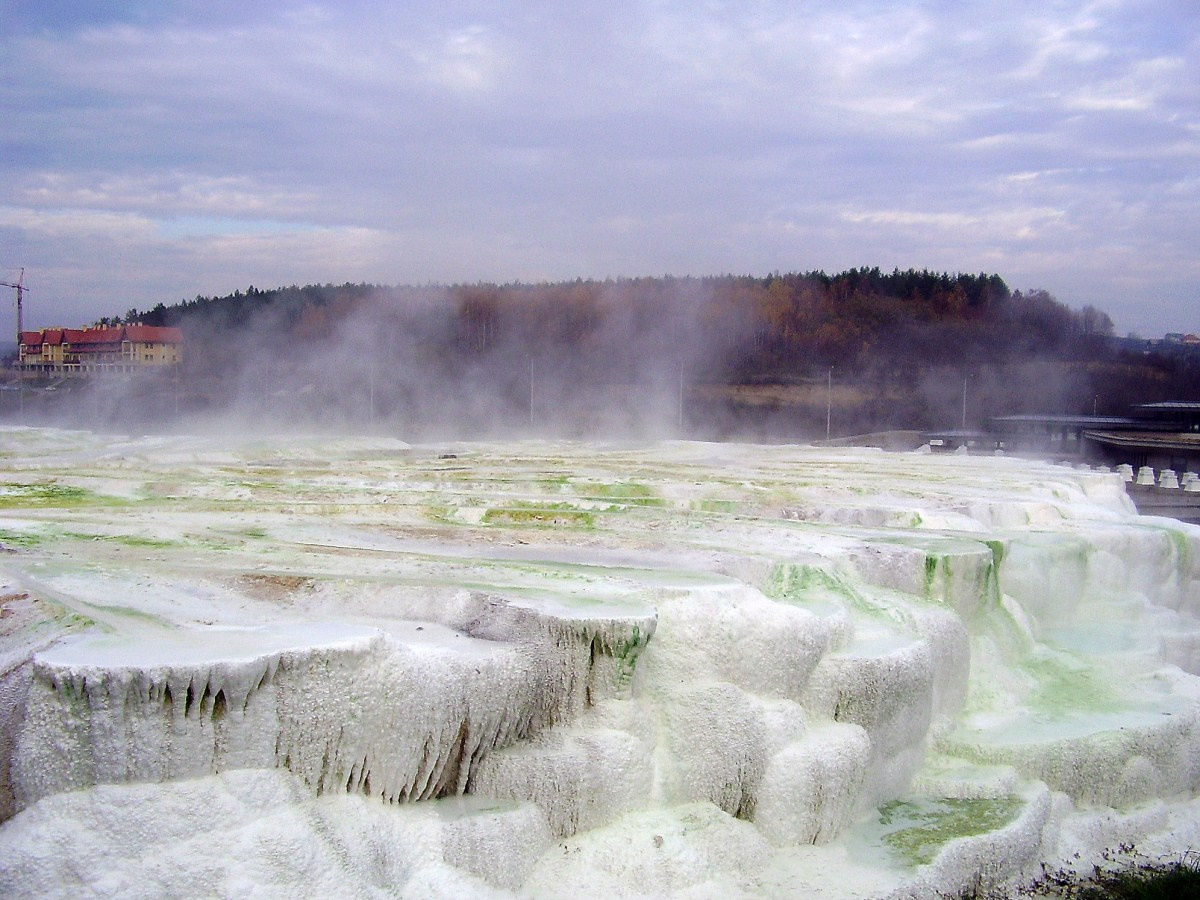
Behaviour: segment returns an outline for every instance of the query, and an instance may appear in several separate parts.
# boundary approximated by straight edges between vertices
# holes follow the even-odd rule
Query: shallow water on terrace
[[[1032,712],[1022,709],[999,715],[979,715],[970,717],[965,724],[954,733],[953,742],[957,744],[972,744],[980,746],[1008,746],[1039,745],[1124,731],[1161,725],[1170,717],[1186,712],[1190,707],[1186,701],[1168,698],[1145,699],[1137,705],[1110,712],[1078,712],[1062,713]]]
[[[1009,796],[997,798],[947,798],[935,799],[917,798],[893,801],[883,805],[871,816],[854,827],[847,839],[860,858],[877,860],[898,868],[909,868],[931,863],[948,842],[956,838],[972,837],[995,831],[1017,820],[1026,802],[1018,797]]]
[[[1094,621],[1075,623],[1068,627],[1043,629],[1041,636],[1045,643],[1056,647],[1089,654],[1103,654],[1122,653],[1135,649],[1142,636],[1136,629],[1131,629],[1129,621],[1115,622]]]

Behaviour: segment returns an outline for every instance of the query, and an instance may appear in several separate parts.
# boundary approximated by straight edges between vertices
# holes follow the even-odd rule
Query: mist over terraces
[[[1111,318],[1091,305],[1074,311],[1043,290],[1011,290],[1000,276],[859,268],[832,275],[818,271],[764,276],[658,277],[540,283],[400,286],[353,284],[256,289],[127,312],[100,324],[177,328],[187,347],[179,364],[117,382],[61,382],[52,403],[34,401],[64,413],[77,398],[93,424],[132,416],[157,421],[187,414],[239,414],[276,423],[390,428],[469,435],[538,431],[560,435],[608,433],[679,434],[702,437],[799,438],[980,423],[990,416],[1040,412],[1122,414],[1133,404],[1195,395],[1200,384],[1200,353],[1151,353],[1113,338]]]

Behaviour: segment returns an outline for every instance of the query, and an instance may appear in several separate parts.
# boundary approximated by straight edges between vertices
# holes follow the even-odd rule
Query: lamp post
[[[375,353],[372,351],[368,364],[368,422],[373,426],[375,418]]]
[[[826,441],[830,440],[831,432],[831,395],[832,375],[833,367],[829,367],[827,374],[827,406],[826,429]]]
[[[677,429],[682,437],[684,418],[684,365],[682,357],[679,362],[679,373],[677,403]]]

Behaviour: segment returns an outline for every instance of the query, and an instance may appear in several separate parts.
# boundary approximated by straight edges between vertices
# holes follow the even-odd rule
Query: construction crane
[[[15,283],[6,281],[0,282],[0,286],[4,286],[14,288],[16,292],[17,328],[17,341],[19,349],[23,327],[23,293],[29,289],[23,286],[24,268],[21,268],[18,279]]]

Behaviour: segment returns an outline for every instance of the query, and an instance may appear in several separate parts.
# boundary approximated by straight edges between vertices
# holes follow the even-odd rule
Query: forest
[[[1196,363],[1120,350],[1108,315],[1091,306],[1073,310],[1043,290],[1012,290],[999,275],[857,268],[831,275],[819,271],[762,276],[658,277],[537,283],[390,286],[352,284],[256,289],[127,312],[110,320],[180,326],[187,340],[185,382],[198,393],[193,404],[231,404],[292,420],[314,416],[331,424],[360,420],[448,426],[451,431],[494,432],[508,426],[571,434],[598,429],[680,431],[699,436],[799,437],[823,430],[842,433],[980,423],[988,416],[1020,412],[1125,414],[1131,404],[1196,394]]]
[[[999,275],[972,275],[862,268],[828,276],[825,272],[700,278],[647,278],[531,284],[384,287],[364,284],[294,286],[269,290],[248,289],[223,297],[202,297],[145,311],[131,310],[110,320],[182,326],[192,342],[227,338],[241,330],[268,325],[282,341],[275,349],[290,356],[292,346],[329,342],[345,323],[365,316],[398,331],[423,333],[445,353],[482,357],[501,347],[508,351],[599,354],[608,359],[622,356],[621,346],[656,339],[660,350],[690,356],[686,343],[719,348],[720,358],[710,358],[710,376],[756,379],[776,375],[793,376],[835,365],[857,375],[894,367],[994,363],[1028,356],[1066,358],[1094,353],[1098,340],[1112,335],[1112,320],[1091,306],[1074,312],[1044,291],[1011,291]]]

